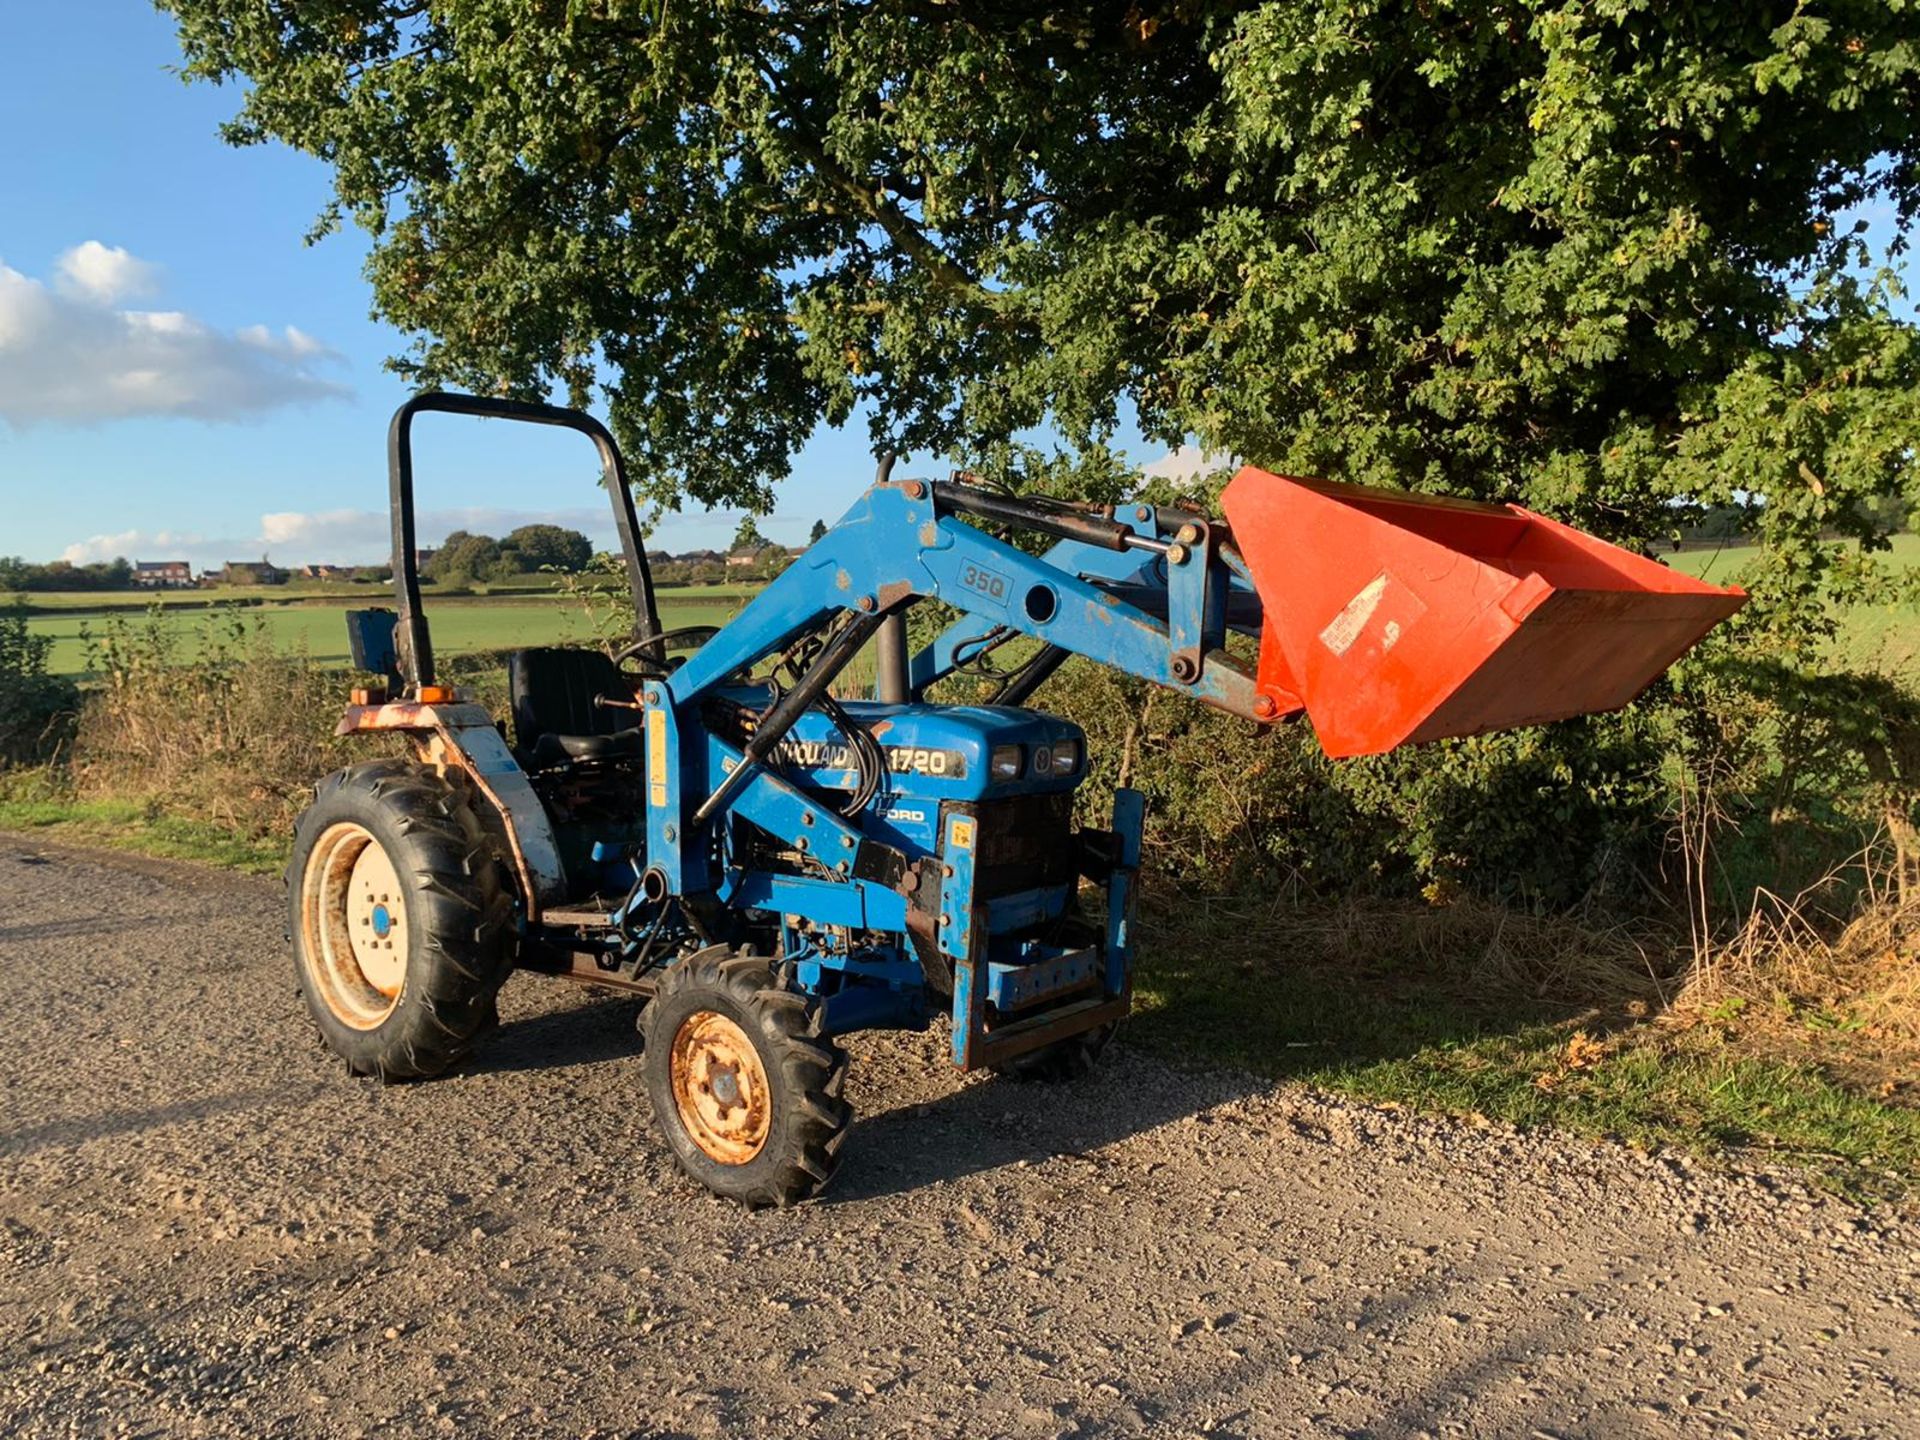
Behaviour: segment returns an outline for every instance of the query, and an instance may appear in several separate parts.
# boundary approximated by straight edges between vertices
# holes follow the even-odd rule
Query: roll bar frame
[[[594,417],[576,410],[546,404],[431,390],[412,397],[397,409],[389,426],[388,455],[394,583],[398,608],[396,631],[400,677],[413,690],[434,683],[434,661],[419,588],[411,431],[414,416],[425,413],[444,413],[513,420],[568,429],[587,436],[596,447],[624,558],[635,610],[634,641],[645,641],[661,633],[650,570],[640,540],[637,518],[622,456],[610,431]]]

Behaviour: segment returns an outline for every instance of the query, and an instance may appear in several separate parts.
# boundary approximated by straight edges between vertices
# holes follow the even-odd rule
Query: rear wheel
[[[647,1089],[658,1121],[681,1168],[714,1193],[754,1206],[795,1204],[816,1195],[832,1177],[853,1116],[842,1095],[847,1067],[846,1053],[821,1034],[820,1003],[781,987],[768,960],[716,947],[690,957],[669,971],[641,1017]]]
[[[408,761],[380,761],[348,768],[319,782],[313,804],[299,819],[287,877],[294,962],[299,988],[326,1043],[358,1073],[398,1080],[436,1075],[469,1053],[476,1038],[495,1022],[494,996],[514,962],[514,938],[505,870],[476,813],[472,789],[461,780]]]

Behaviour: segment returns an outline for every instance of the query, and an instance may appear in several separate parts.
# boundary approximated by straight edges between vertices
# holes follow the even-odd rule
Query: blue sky
[[[170,24],[138,0],[69,0],[39,5],[0,3],[0,230],[0,552],[36,559],[189,559],[202,564],[269,553],[279,563],[375,561],[384,555],[384,436],[387,417],[407,392],[380,364],[406,344],[398,332],[369,318],[364,236],[350,229],[309,248],[302,238],[329,193],[324,166],[281,147],[228,148],[216,132],[235,107],[234,92],[181,83]],[[579,438],[518,426],[428,416],[417,428],[423,539],[459,525],[498,533],[535,518],[571,523],[610,544],[590,448]],[[798,542],[816,518],[835,520],[873,475],[863,427],[815,437],[762,528],[776,539]],[[739,513],[691,511],[664,521],[654,543],[676,549],[726,543]]]

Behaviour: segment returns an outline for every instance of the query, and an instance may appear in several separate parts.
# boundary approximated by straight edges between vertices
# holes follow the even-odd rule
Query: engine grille
[[[975,815],[979,822],[975,867],[975,895],[979,900],[1073,881],[1077,873],[1075,848],[1072,842],[1073,797],[1070,792],[979,801],[952,807],[955,812]]]

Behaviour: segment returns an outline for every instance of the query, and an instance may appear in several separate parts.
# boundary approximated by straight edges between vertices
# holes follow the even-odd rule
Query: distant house
[[[424,572],[427,567],[438,553],[437,548],[420,548],[415,550],[415,567],[417,571]]]
[[[297,573],[303,578],[317,580],[340,580],[353,578],[353,571],[348,567],[330,564],[309,564],[298,568]]]
[[[725,557],[725,564],[730,568],[740,568],[760,566],[766,563],[773,555],[785,553],[784,548],[773,544],[741,548],[730,551]]]
[[[223,566],[220,575],[221,583],[229,585],[254,585],[269,586],[285,584],[289,577],[286,571],[262,559],[262,561],[228,562]]]
[[[178,588],[189,587],[194,583],[189,563],[184,561],[148,562],[135,561],[131,579],[136,586],[147,588]]]

